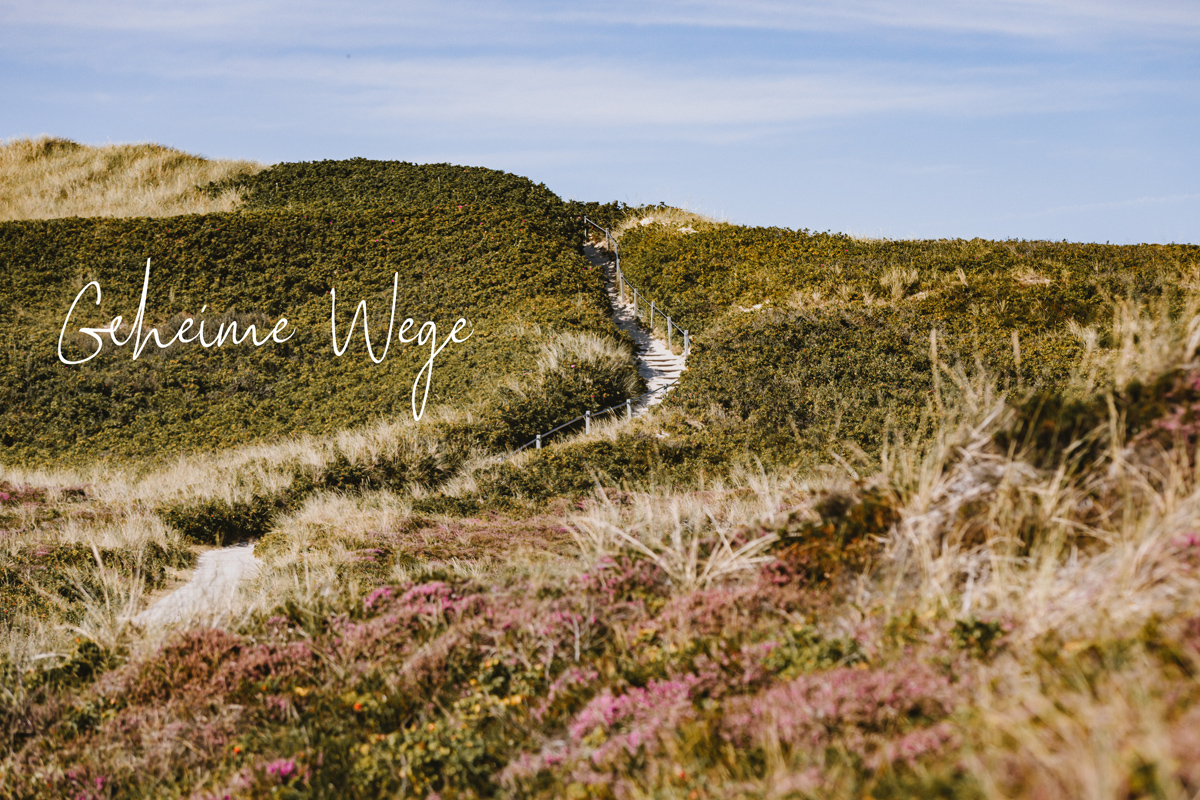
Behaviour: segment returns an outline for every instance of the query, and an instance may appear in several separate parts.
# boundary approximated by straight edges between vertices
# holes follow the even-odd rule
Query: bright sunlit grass
[[[83,217],[165,216],[230,211],[239,206],[243,198],[237,190],[229,190],[210,197],[201,190],[210,183],[263,170],[263,166],[249,161],[211,160],[155,144],[113,144],[96,147],[83,145],[64,139],[44,136],[36,139],[15,139],[0,144],[0,220],[43,219],[78,216]]]

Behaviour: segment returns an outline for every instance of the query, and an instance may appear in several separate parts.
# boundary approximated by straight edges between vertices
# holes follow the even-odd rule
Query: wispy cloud
[[[900,76],[885,69],[824,63],[786,64],[769,74],[707,75],[684,70],[645,70],[618,64],[581,61],[461,60],[384,61],[371,59],[325,67],[311,63],[296,70],[336,91],[354,91],[380,113],[414,119],[465,122],[487,120],[494,124],[532,125],[547,124],[595,125],[602,120],[619,121],[621,126],[714,127],[805,122],[876,114],[911,113],[970,116],[1069,111],[1098,105],[1118,95],[1159,90],[1163,87],[1147,81],[1117,81],[1053,78],[1028,70],[963,70],[951,76],[932,70],[910,70]],[[244,74],[266,69],[282,80],[291,70],[287,62],[233,67]],[[620,91],[602,89],[616,84]]]
[[[803,0],[794,3],[775,0],[660,0],[656,2],[619,1],[605,5],[605,18],[629,23],[758,28],[778,30],[862,30],[864,26],[897,29],[1007,35],[1012,36],[1068,38],[1105,33],[1123,36],[1148,35],[1176,38],[1200,36],[1200,7],[1192,0],[1009,0],[966,2],[959,0]],[[559,18],[587,19],[590,12],[579,8],[558,14]]]
[[[1190,38],[1200,37],[1200,8],[1194,0],[998,0],[975,2],[952,0],[611,0],[599,6],[532,0],[525,2],[483,2],[479,0],[411,0],[399,3],[388,0],[349,0],[336,4],[311,0],[195,0],[186,4],[144,0],[43,0],[37,3],[9,0],[0,4],[0,21],[7,25],[52,25],[65,28],[169,33],[186,39],[255,37],[268,40],[294,39],[299,32],[339,40],[346,33],[379,45],[394,41],[397,34],[447,35],[459,41],[465,32],[490,30],[497,35],[548,22],[572,23],[582,32],[617,25],[656,25],[808,31],[862,30],[870,28],[1066,39],[1094,36]]]
[[[365,156],[445,160],[519,170],[579,197],[703,198],[743,221],[938,233],[1062,234],[1095,239],[1153,236],[1160,221],[1194,240],[1197,155],[1191,144],[1200,109],[1200,0],[612,0],[591,6],[554,1],[412,0],[190,0],[0,0],[0,66],[4,137],[44,132],[96,141],[152,137],[197,151],[263,159]],[[1136,198],[1077,206],[1100,197]]]
[[[1057,206],[1027,213],[1008,215],[1001,218],[1008,219],[1044,217],[1094,211],[1122,209],[1128,209],[1147,206],[1185,203],[1191,201],[1200,200],[1200,193],[1176,194],[1164,196],[1147,196],[1130,199],[1081,204]]]
[[[285,42],[293,46],[335,46],[351,43],[358,47],[430,42],[462,41],[463,36],[510,22],[524,26],[528,19],[518,4],[500,5],[463,0],[384,2],[377,0],[351,0],[335,4],[313,0],[198,0],[187,3],[165,3],[158,0],[113,0],[104,3],[91,0],[45,0],[36,4],[13,0],[0,0],[0,23],[7,27],[47,27],[63,31],[96,31],[169,36],[176,42],[257,42],[266,46]]]
[[[943,32],[1076,40],[1093,36],[1191,38],[1200,37],[1200,6],[1193,0],[995,0],[980,2],[950,0],[611,0],[599,6],[532,0],[522,2],[345,0],[336,4],[311,0],[194,0],[185,4],[166,4],[157,0],[43,0],[39,2],[7,0],[0,5],[0,21],[6,25],[39,24],[86,30],[166,32],[184,38],[257,38],[261,41],[293,41],[299,33],[312,40],[321,34],[337,42],[351,33],[361,45],[363,36],[376,45],[395,41],[396,34],[430,35],[457,40],[471,31],[488,31],[500,36],[549,22],[596,26],[635,25],[700,26],[704,28],[823,31],[876,29]]]

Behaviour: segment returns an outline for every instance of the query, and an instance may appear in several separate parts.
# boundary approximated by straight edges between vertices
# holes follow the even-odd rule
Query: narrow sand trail
[[[262,563],[253,555],[253,542],[207,551],[200,556],[191,581],[158,601],[135,617],[135,622],[145,628],[216,618],[231,611],[239,582],[259,572]],[[615,324],[630,335],[637,347],[638,368],[650,391],[667,386],[677,380],[686,368],[686,358],[672,353],[665,342],[651,335],[638,319],[634,305],[621,300],[616,283],[615,263],[590,243],[584,246],[585,254],[592,264],[604,269],[607,291],[613,310],[612,318]],[[641,399],[632,406],[633,416],[641,416],[666,396],[670,388]]]
[[[584,245],[584,253],[592,264],[603,268],[608,296],[613,309],[612,319],[617,326],[629,334],[637,347],[636,355],[639,372],[647,384],[650,392],[675,382],[686,368],[685,356],[674,354],[668,347],[666,342],[651,335],[638,319],[635,308],[628,300],[622,301],[617,287],[615,263],[596,247],[589,243]],[[633,416],[642,416],[654,405],[660,404],[670,389],[666,389],[640,400],[632,406]]]
[[[255,575],[261,567],[261,563],[253,554],[253,543],[246,543],[207,551],[200,556],[191,580],[135,617],[134,622],[145,627],[156,627],[173,623],[188,622],[207,617],[215,618],[231,611],[238,584],[245,578]]]

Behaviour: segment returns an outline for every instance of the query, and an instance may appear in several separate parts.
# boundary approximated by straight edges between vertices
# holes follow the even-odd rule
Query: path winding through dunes
[[[253,542],[207,551],[201,554],[191,580],[135,617],[134,622],[144,627],[156,627],[173,623],[188,622],[206,617],[212,618],[231,611],[238,584],[245,578],[256,574],[261,567],[261,563],[253,554]]]
[[[664,341],[655,337],[643,327],[637,316],[635,308],[630,302],[621,300],[617,286],[615,262],[589,242],[584,247],[584,252],[591,263],[604,269],[607,291],[613,310],[612,318],[615,324],[630,335],[638,348],[636,354],[639,372],[647,384],[650,392],[675,382],[686,368],[685,356],[673,354]],[[635,403],[632,410],[634,416],[642,416],[653,406],[661,403],[670,389],[643,398]]]
[[[218,617],[231,611],[239,582],[259,572],[262,563],[253,555],[253,542],[207,551],[200,555],[196,568],[190,581],[137,615],[134,621],[143,627],[155,627]],[[667,386],[677,380],[686,368],[685,356],[673,354],[664,341],[655,337],[643,327],[632,304],[621,300],[616,283],[616,264],[591,243],[584,245],[584,253],[592,264],[604,270],[608,295],[613,309],[612,319],[617,326],[628,333],[637,346],[638,368],[650,391]],[[641,416],[663,399],[670,388],[637,400],[632,409],[633,416]]]

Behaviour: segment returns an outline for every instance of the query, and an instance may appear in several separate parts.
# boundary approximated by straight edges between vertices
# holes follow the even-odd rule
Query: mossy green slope
[[[577,224],[556,196],[520,177],[451,167],[409,169],[415,190],[389,206],[386,193],[358,174],[358,161],[297,166],[309,205],[283,210],[259,199],[245,212],[152,219],[72,219],[0,224],[0,331],[0,457],[10,463],[75,462],[104,457],[124,459],[224,446],[300,432],[323,433],[364,423],[373,418],[412,414],[412,387],[431,349],[394,342],[382,364],[371,363],[358,325],[347,353],[335,356],[331,332],[332,291],[336,291],[338,335],[343,344],[357,302],[366,299],[376,355],[380,354],[391,305],[393,275],[398,275],[396,327],[406,318],[436,322],[442,340],[460,316],[474,324],[469,341],[450,345],[436,358],[428,407],[492,402],[503,382],[535,374],[539,347],[562,331],[586,331],[617,342],[621,338],[608,322],[601,275],[577,252]],[[61,364],[56,347],[71,301],[90,280],[101,284],[101,307],[90,289],[81,300],[63,338],[66,358],[81,359],[96,347],[79,328],[101,326],[118,313],[129,323],[136,316],[147,258],[153,262],[144,327],[158,326],[167,341],[187,316],[212,328],[223,322],[256,323],[260,336],[285,316],[294,335],[285,344],[148,347],[135,362],[131,346],[107,348],[87,364]],[[578,403],[621,399],[617,387],[588,387]],[[463,183],[477,187],[470,201],[458,197]],[[354,180],[364,180],[362,191],[346,199]],[[287,169],[277,167],[262,174],[278,180]],[[313,170],[331,176],[324,184],[312,177]]]
[[[630,228],[620,240],[624,275],[692,331],[695,344],[687,373],[669,403],[692,414],[715,414],[735,440],[776,451],[781,458],[805,460],[846,439],[870,451],[878,449],[888,423],[902,430],[914,428],[933,388],[933,331],[939,360],[975,365],[977,358],[992,375],[1013,386],[1061,387],[1084,350],[1077,332],[1093,327],[1099,347],[1110,344],[1113,300],[1129,299],[1138,304],[1158,297],[1178,307],[1184,286],[1200,271],[1200,246],[1122,246],[1042,242],[946,241],[863,241],[840,235],[709,224],[690,234],[660,223]]]

